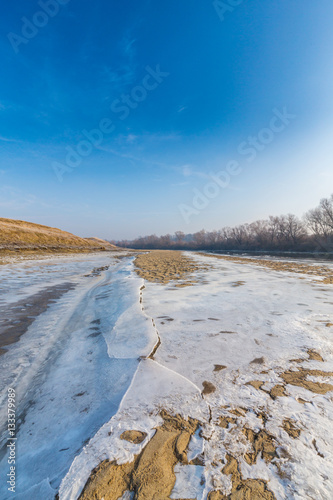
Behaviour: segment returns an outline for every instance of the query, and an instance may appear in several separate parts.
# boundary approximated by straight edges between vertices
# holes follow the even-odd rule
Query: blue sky
[[[289,2],[246,0],[224,13],[210,1],[121,1],[97,0],[90,2],[75,0],[18,0],[4,6],[0,22],[1,81],[0,85],[0,215],[4,217],[27,220],[61,228],[80,235],[119,239],[153,233],[162,234],[179,230],[193,232],[205,228],[209,230],[290,212],[300,215],[333,192],[332,147],[333,117],[333,71],[331,62],[333,5],[331,1],[293,0]],[[230,161],[238,162],[239,168],[223,186],[212,183],[212,176],[225,171]],[[276,112],[293,116],[278,131],[268,132]],[[249,140],[256,140],[255,154],[247,153]],[[67,155],[76,151],[75,159]]]

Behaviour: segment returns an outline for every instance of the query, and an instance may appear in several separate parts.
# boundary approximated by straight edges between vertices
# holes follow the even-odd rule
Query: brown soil
[[[300,368],[298,371],[293,371],[289,370],[285,372],[280,375],[286,383],[292,385],[302,387],[312,392],[319,394],[325,394],[330,391],[333,391],[333,385],[324,383],[316,382],[311,381],[307,380],[307,376],[323,376],[321,377],[333,376],[333,372],[326,372],[319,370],[308,370]]]
[[[262,422],[264,426],[265,426],[268,420],[268,417],[265,411],[255,411],[255,412],[257,416]]]
[[[276,500],[275,495],[267,488],[267,484],[265,481],[258,479],[243,479],[240,470],[238,462],[234,457],[227,455],[227,463],[222,471],[226,475],[231,475],[232,486],[232,490],[230,494],[226,495],[219,491],[213,491],[209,493],[208,500]]]
[[[220,418],[219,416],[219,420],[217,424],[217,425],[222,428],[228,428],[229,424],[235,424],[237,423],[237,419],[232,417],[225,416],[221,416]]]
[[[190,274],[199,270],[209,269],[205,267],[195,264],[193,260],[187,257],[180,251],[171,251],[157,250],[138,255],[135,260],[136,270],[138,275],[148,281],[166,284],[172,281],[182,281],[174,285],[179,287],[186,286],[190,286],[196,283],[196,281],[190,279]]]
[[[149,354],[148,359],[154,360],[155,359],[155,355],[157,351],[161,344],[161,340],[159,336],[157,330],[156,332],[158,336],[158,340],[153,349],[151,353]]]
[[[324,362],[324,360],[320,354],[314,350],[312,349],[310,349],[307,351],[309,356],[309,360],[314,360]]]
[[[251,364],[264,364],[265,360],[264,357],[259,357],[261,358],[256,358],[249,363]]]
[[[305,404],[310,402],[308,401],[307,401],[302,398],[297,398],[297,402],[304,405]]]
[[[204,388],[202,392],[202,395],[208,395],[215,392],[216,391],[216,387],[210,382],[206,381],[205,380],[202,384]]]
[[[231,475],[232,489],[231,493],[226,495],[221,491],[211,491],[207,498],[211,500],[250,500],[254,499],[271,500],[275,499],[274,494],[267,489],[267,484],[264,480],[258,479],[254,480],[252,479],[244,480],[242,477],[238,460],[229,454],[227,456],[227,463],[222,470],[225,475]],[[263,459],[269,464],[273,459],[277,458],[275,438],[265,430],[261,430],[257,433],[251,429],[241,427],[242,432],[252,447],[252,451],[246,453],[243,457],[246,462],[250,465],[254,465],[259,457]],[[235,414],[236,418],[228,416],[220,416],[218,425],[226,430],[230,424],[237,424],[237,417],[244,417],[247,410],[244,408],[231,409],[229,406],[225,406],[229,413]],[[262,419],[264,426],[269,418],[262,410],[256,413],[258,417]]]
[[[163,425],[157,429],[155,434],[140,454],[136,456],[132,463],[119,465],[115,462],[104,461],[93,471],[81,495],[80,500],[117,500],[127,491],[134,492],[134,500],[165,500],[169,498],[176,481],[174,470],[175,465],[179,462],[187,464],[187,450],[191,437],[199,426],[199,421],[189,418],[188,422],[179,415],[173,417],[163,410],[161,414],[164,421]]]
[[[229,412],[239,417],[243,417],[247,414],[246,413],[247,410],[243,408],[237,408],[235,409],[230,409]]]
[[[317,453],[321,458],[325,458],[325,456],[319,451],[316,440],[314,438],[312,442],[312,443]]]
[[[291,419],[284,419],[282,426],[284,430],[288,433],[289,436],[295,439],[299,437],[301,432],[301,430],[296,427],[294,423]]]
[[[253,452],[245,454],[244,458],[249,465],[253,465],[256,463],[258,456],[264,459],[268,464],[277,456],[276,451],[276,447],[274,444],[274,438],[270,435],[264,430],[260,430],[257,434],[252,429],[248,429],[244,428],[243,432],[247,439],[252,445],[253,449]]]
[[[245,385],[249,385],[253,387],[258,390],[261,389],[261,388],[265,383],[266,382],[255,380],[254,381],[250,381],[245,384]]]
[[[147,433],[139,431],[133,430],[130,430],[123,432],[120,437],[120,439],[125,440],[134,444],[139,444],[143,442],[147,436]]]
[[[333,376],[333,372],[326,372],[319,370],[309,370],[302,368],[296,371],[288,370],[280,375],[286,384],[302,387],[315,393],[320,394],[325,394],[330,391],[333,391],[333,385],[325,383],[311,381],[306,379],[308,376],[321,377]],[[254,380],[246,383],[245,385],[250,385],[256,389],[266,391],[274,400],[278,397],[286,396],[285,387],[279,384],[273,387],[269,392],[262,389],[265,382]],[[317,360],[322,360],[321,356],[315,353]],[[320,359],[316,356],[320,356]]]
[[[246,383],[245,385],[250,385],[256,389],[261,390],[266,393],[270,395],[270,396],[274,401],[278,397],[288,396],[287,395],[285,391],[285,386],[280,384],[275,385],[270,391],[266,390],[265,391],[262,387],[266,383],[261,381],[255,380],[256,381],[251,381]]]
[[[223,370],[227,368],[227,366],[223,365],[214,365],[214,372],[218,372]]]
[[[228,497],[223,494],[222,492],[218,491],[211,491],[208,495],[207,500],[226,500]]]
[[[231,262],[246,264],[253,264],[261,267],[265,267],[271,269],[275,271],[283,271],[322,277],[323,279],[322,283],[329,284],[333,284],[333,275],[332,271],[329,267],[314,265],[310,265],[301,263],[264,260],[252,258],[235,257],[231,256],[217,255],[202,253],[202,255],[219,259],[233,261]]]
[[[287,396],[286,391],[285,393],[285,388],[283,385],[277,384],[279,385],[275,385],[269,392],[270,395],[273,400],[277,399],[277,397],[282,397]]]

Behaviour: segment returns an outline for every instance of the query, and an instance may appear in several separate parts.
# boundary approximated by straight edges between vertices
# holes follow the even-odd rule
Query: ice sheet
[[[198,419],[202,427],[191,440],[188,456],[189,461],[204,453],[205,465],[176,465],[177,478],[172,497],[206,499],[209,491],[214,488],[230,491],[230,477],[221,473],[227,453],[239,458],[243,478],[263,478],[278,499],[315,498],[321,500],[333,497],[333,479],[332,392],[322,395],[288,384],[286,397],[271,398],[268,393],[274,385],[283,383],[280,374],[285,370],[302,368],[333,371],[332,327],[325,326],[333,322],[333,302],[332,285],[323,285],[312,276],[277,271],[189,253],[190,257],[212,269],[193,275],[194,286],[181,288],[145,282],[134,273],[132,259],[93,258],[34,264],[32,269],[25,263],[15,269],[13,282],[2,268],[5,287],[0,300],[12,302],[58,280],[73,280],[77,285],[36,320],[26,333],[1,359],[2,396],[8,385],[15,384],[21,408],[26,414],[19,431],[20,453],[19,492],[32,488],[34,498],[44,500],[59,487],[60,500],[77,500],[93,468],[106,458],[121,463],[130,461],[140,452],[162,423],[160,409]],[[244,426],[257,432],[265,426],[257,414],[259,410],[267,415],[266,430],[274,437],[283,465],[288,481],[281,479],[273,463],[268,465],[260,457],[252,467],[240,457],[251,448],[242,431]],[[147,439],[138,446],[120,439],[121,432],[132,429],[147,432]],[[229,409],[244,408],[244,415],[226,429],[217,425],[221,416],[231,416]],[[285,418],[292,419],[302,431],[298,439],[292,439],[281,426]],[[92,269],[107,264],[112,266],[97,277],[83,277]],[[314,349],[324,357],[324,362],[308,360],[307,349]],[[202,396],[203,382],[210,382],[217,390]],[[264,384],[261,391],[246,383],[260,379]],[[152,359],[146,359],[159,338],[161,342]],[[312,380],[333,383],[332,376]],[[1,489],[0,498],[15,498]],[[1,464],[1,474],[8,467],[4,460]],[[292,362],[297,358],[305,358],[302,363]]]
[[[239,458],[243,477],[264,479],[278,499],[293,498],[316,498],[324,500],[333,497],[332,416],[332,392],[325,395],[315,394],[301,387],[287,385],[287,396],[273,399],[267,393],[274,385],[284,383],[280,376],[283,371],[299,367],[329,371],[333,371],[332,330],[325,325],[332,321],[332,286],[322,284],[314,277],[286,272],[280,272],[245,264],[238,264],[197,255],[188,254],[199,263],[212,266],[211,270],[196,273],[197,285],[183,288],[147,283],[142,295],[146,314],[154,319],[161,341],[152,361],[141,364],[128,392],[124,397],[119,411],[105,427],[103,433],[97,435],[74,462],[61,487],[60,499],[75,500],[91,471],[101,457],[116,459],[119,463],[132,460],[135,454],[116,439],[122,429],[143,429],[151,438],[154,426],[158,425],[158,410],[163,407],[174,413],[182,413],[198,418],[202,423],[203,442],[195,435],[189,449],[189,461],[202,449],[205,457],[205,467],[177,465],[176,470],[177,481],[172,496],[205,500],[209,491],[215,488],[230,492],[231,485],[230,478],[221,473],[228,453]],[[266,429],[275,439],[278,454],[289,458],[282,462],[288,482],[280,478],[276,466],[267,464],[259,457],[255,465],[250,466],[240,457],[252,449],[241,430],[246,427],[258,433],[264,424],[257,414],[259,410],[267,415]],[[221,416],[231,416],[229,409],[245,408],[244,417],[238,417],[238,424],[224,429],[217,424]],[[168,394],[163,392],[162,366],[176,381],[184,383],[184,387],[174,388]],[[281,428],[284,418],[293,419],[302,432],[297,440],[292,438]],[[201,399],[201,412],[197,413],[198,395],[208,380],[217,390]],[[323,356],[325,362],[308,360],[307,349],[314,349]],[[254,380],[264,381],[263,392],[246,383]],[[152,382],[162,389],[160,399],[150,390]],[[184,395],[185,386],[196,388],[197,393]],[[107,431],[113,428],[114,438],[107,440]],[[297,364],[290,360],[303,357],[304,363]],[[297,398],[302,398],[310,403],[300,404]],[[148,411],[153,413],[154,417],[147,418]],[[326,382],[332,382],[332,377],[325,377]],[[82,472],[88,459],[90,465]]]
[[[2,444],[6,444],[6,403],[7,387],[15,387],[19,419],[17,467],[19,471],[16,492],[22,493],[32,488],[34,498],[44,500],[45,480],[55,492],[75,456],[94,433],[116,413],[123,396],[130,384],[139,364],[138,357],[152,349],[157,340],[156,331],[151,320],[146,317],[139,303],[139,296],[143,281],[133,273],[132,259],[124,259],[119,262],[115,258],[105,257],[82,262],[71,259],[61,264],[55,263],[56,271],[52,270],[56,280],[73,279],[77,284],[76,288],[66,294],[37,318],[18,342],[9,346],[9,351],[0,358]],[[50,263],[37,267],[33,264],[35,280],[41,286],[49,285]],[[31,292],[29,266],[17,272]],[[118,325],[120,318],[126,318],[132,325],[128,338]],[[8,472],[7,453],[3,448],[0,468],[2,478]],[[2,480],[0,487],[0,498],[14,498],[14,494],[6,492],[6,486]],[[111,267],[92,277],[90,270],[103,264]],[[125,353],[125,345],[131,345]]]

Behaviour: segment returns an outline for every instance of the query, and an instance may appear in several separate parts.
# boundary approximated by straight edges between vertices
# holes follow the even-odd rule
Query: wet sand
[[[153,437],[133,462],[120,465],[114,462],[105,461],[94,470],[83,491],[79,498],[85,500],[104,498],[104,500],[118,500],[127,491],[135,492],[135,500],[169,499],[176,480],[174,469],[177,463],[188,464],[187,449],[191,438],[199,426],[199,422],[193,419],[185,420],[180,415],[172,416],[162,410],[161,415],[164,421],[163,425],[157,428]]]
[[[75,289],[75,283],[65,282],[54,286],[48,287],[33,295],[26,297],[19,301],[5,305],[0,306],[0,356],[6,352],[5,347],[17,342],[39,315],[45,312],[50,305],[70,290]]]

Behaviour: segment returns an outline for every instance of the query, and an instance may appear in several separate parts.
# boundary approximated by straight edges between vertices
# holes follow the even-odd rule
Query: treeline
[[[193,234],[186,234],[178,230],[174,235],[168,234],[160,237],[153,235],[141,237],[131,241],[126,240],[114,242],[117,246],[139,249],[162,249],[236,251],[289,251],[312,252],[333,252],[333,194],[329,198],[322,199],[318,207],[307,212],[302,219],[292,214],[277,216],[271,216],[266,220],[259,220],[249,224],[244,224],[234,227],[225,227],[217,231],[210,232],[203,230]]]

